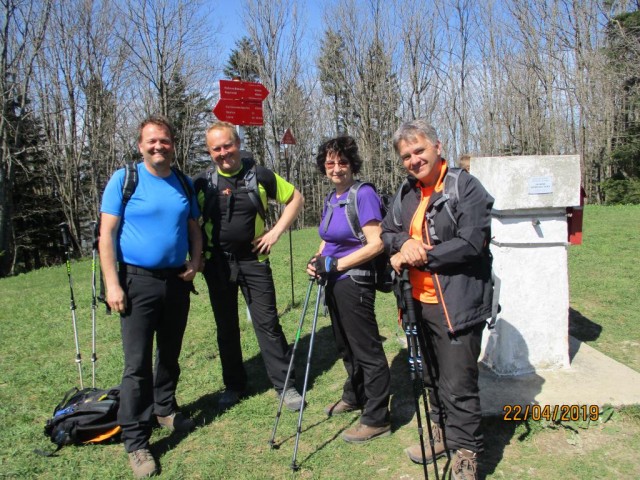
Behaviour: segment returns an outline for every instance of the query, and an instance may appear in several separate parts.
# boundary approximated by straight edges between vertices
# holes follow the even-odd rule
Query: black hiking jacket
[[[463,170],[458,180],[458,198],[449,200],[455,222],[446,210],[442,201],[443,192],[432,192],[426,214],[433,213],[433,229],[424,228],[424,235],[429,237],[426,242],[435,246],[427,253],[427,268],[432,274],[439,304],[443,309],[446,327],[452,334],[482,322],[491,317],[493,292],[491,270],[492,259],[489,247],[491,236],[491,211],[494,200],[483,187],[480,181]],[[386,253],[394,255],[411,236],[408,232],[415,212],[420,202],[421,194],[415,178],[410,177],[410,189],[401,199],[401,225],[395,224],[393,215],[388,214],[382,224],[382,236]],[[434,231],[438,240],[431,239]]]

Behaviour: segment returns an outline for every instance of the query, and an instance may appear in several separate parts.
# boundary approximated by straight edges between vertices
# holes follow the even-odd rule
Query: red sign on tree
[[[264,123],[263,118],[262,101],[268,96],[269,92],[262,84],[254,82],[248,82],[225,80],[220,80],[220,98],[213,111],[218,119],[232,123],[236,125],[251,126],[260,126]]]
[[[295,145],[296,141],[290,129],[288,128],[287,128],[280,142],[282,144],[286,144]]]

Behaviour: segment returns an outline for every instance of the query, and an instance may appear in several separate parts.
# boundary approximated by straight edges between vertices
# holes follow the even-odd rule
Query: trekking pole
[[[306,313],[313,285],[314,281],[313,276],[309,281],[309,285],[304,302],[302,312],[295,338],[294,344],[293,344],[291,357],[285,380],[284,389],[287,387],[293,368],[295,355],[299,341],[302,327]],[[280,397],[279,405],[276,416],[271,438],[269,442],[271,449],[276,449],[275,441],[275,437],[281,414],[284,401],[284,393]]]
[[[92,306],[91,304],[92,312],[91,316],[92,318],[92,354],[91,358],[92,366],[92,387],[95,388],[96,366],[97,359],[96,350],[96,321],[97,299],[96,280],[97,270],[98,230],[98,224],[95,220],[91,222],[92,232],[92,275],[91,279],[92,295]]]
[[[422,381],[422,394],[425,407],[427,404],[427,393],[429,398],[428,405],[432,405],[434,401],[438,409],[438,423],[442,437],[442,441],[445,446],[445,454],[447,457],[447,464],[451,462],[451,455],[446,447],[447,443],[447,437],[444,426],[444,422],[442,414],[443,409],[438,386],[435,380],[438,376],[433,357],[433,346],[429,337],[425,335],[421,323],[416,320],[414,332],[417,337],[418,352],[417,356],[418,360],[418,372]],[[435,447],[431,425],[431,416],[427,414],[429,433],[429,437],[431,444],[431,453],[433,456],[433,465],[436,471],[436,480],[438,480],[438,467],[435,456]],[[430,385],[424,385],[424,374],[426,371],[431,383]],[[424,345],[425,351],[423,352],[420,345]]]
[[[99,262],[99,256],[98,254],[97,272],[99,283],[99,292],[97,297],[97,301],[105,304],[105,310],[107,315],[111,315],[111,309],[106,299],[106,293],[103,275],[102,274],[101,265]],[[95,229],[94,247],[99,254],[99,235],[100,225],[97,221]]]
[[[412,286],[409,280],[409,272],[406,268],[402,273],[399,282],[398,302],[402,312],[402,321],[407,341],[409,369],[413,387],[414,399],[420,444],[423,463],[424,478],[428,480],[428,475],[424,435],[420,407],[420,397],[422,396],[425,412],[426,423],[436,479],[439,479],[430,415],[428,409],[429,404],[426,395],[423,374],[423,359],[420,350],[418,336],[418,325],[412,293]]]
[[[318,279],[318,287],[314,311],[314,315],[311,330],[311,334],[304,381],[302,393],[302,401],[298,421],[292,461],[291,467],[293,471],[297,471],[299,467],[296,460],[300,436],[301,434],[302,422],[305,405],[305,401],[309,376],[317,323],[321,295],[324,288],[325,280]]]
[[[70,306],[72,317],[76,354],[75,361],[78,366],[80,384],[80,388],[84,389],[83,382],[80,348],[79,347],[76,314],[76,307],[73,290],[73,283],[71,273],[71,248],[72,248],[69,228],[67,224],[63,222],[59,226],[61,230],[63,245],[65,247],[66,255],[66,266],[70,290]]]

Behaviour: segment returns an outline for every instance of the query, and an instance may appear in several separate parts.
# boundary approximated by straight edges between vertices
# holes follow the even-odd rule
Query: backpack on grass
[[[104,443],[118,440],[121,429],[117,422],[117,416],[119,405],[119,386],[109,389],[86,388],[81,390],[74,388],[66,393],[61,402],[55,407],[52,418],[48,419],[44,428],[44,433],[57,447],[55,451],[48,453],[36,450],[36,453],[49,457],[66,445],[79,445],[93,443]]]

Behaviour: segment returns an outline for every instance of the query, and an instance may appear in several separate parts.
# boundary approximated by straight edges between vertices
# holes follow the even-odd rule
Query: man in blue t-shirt
[[[116,170],[105,189],[101,209],[100,258],[107,291],[107,302],[110,308],[121,315],[121,330],[124,355],[124,371],[121,386],[118,419],[124,443],[134,475],[141,478],[157,474],[158,468],[149,448],[153,414],[160,425],[170,430],[187,431],[193,428],[194,423],[179,412],[175,396],[180,370],[178,362],[190,304],[190,293],[202,252],[202,238],[198,223],[199,211],[191,181],[170,167],[174,157],[174,134],[172,125],[164,117],[152,117],[143,121],[139,127],[138,146],[144,160],[136,166],[138,181],[128,201],[123,201],[125,169]],[[156,339],[155,378],[152,368],[154,334]]]

